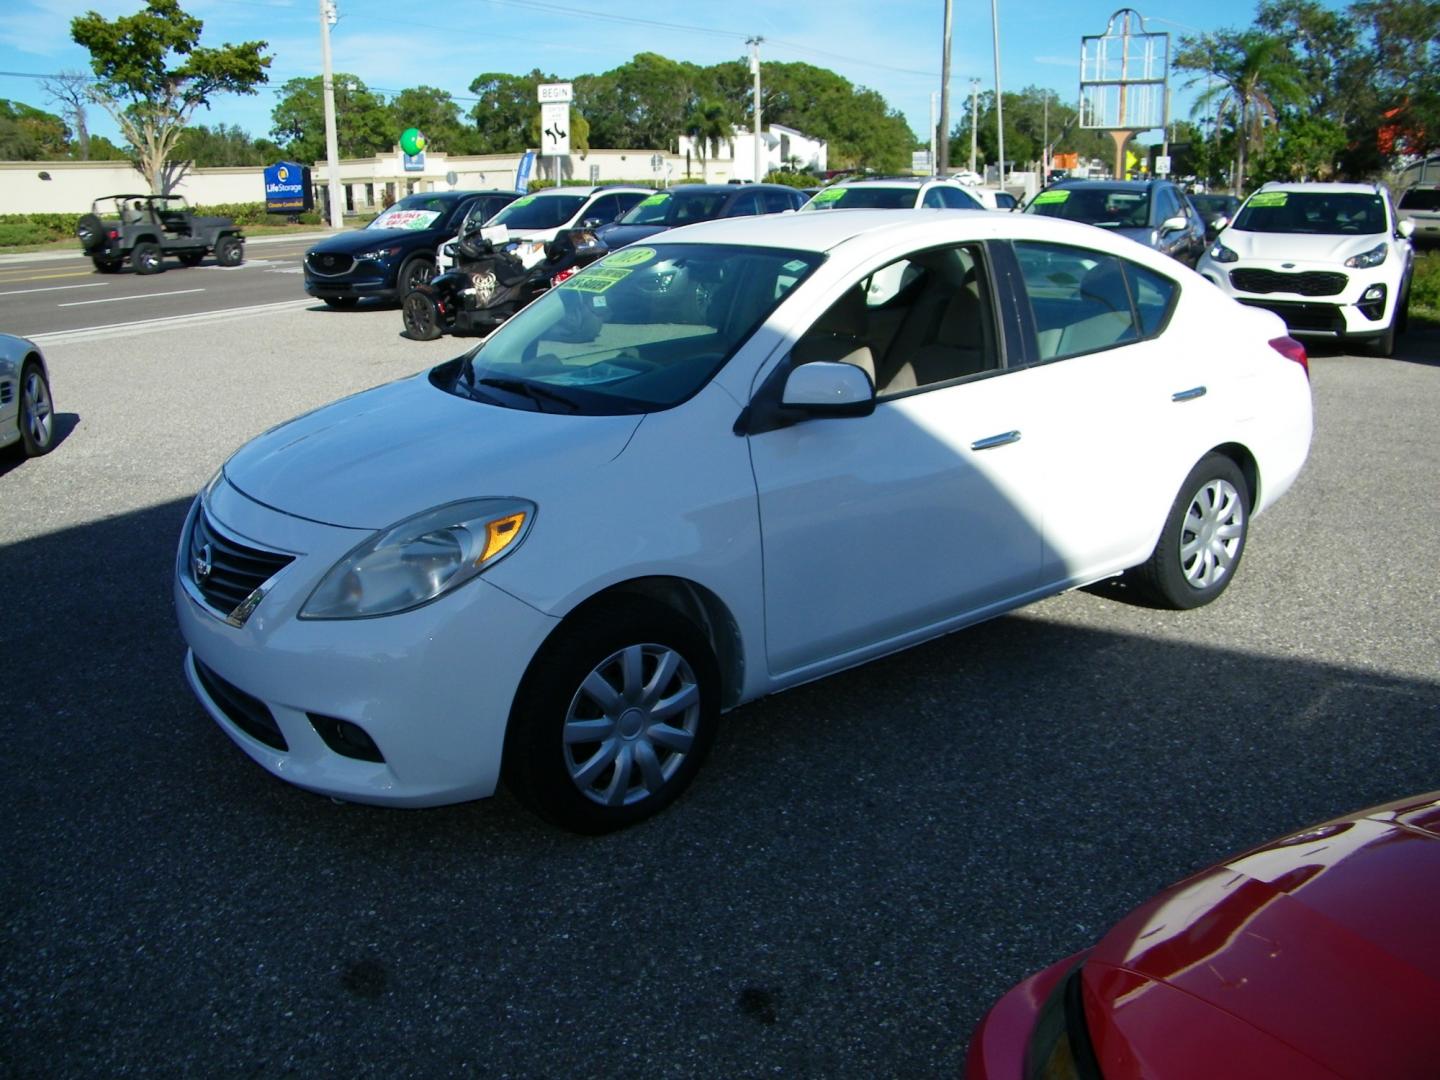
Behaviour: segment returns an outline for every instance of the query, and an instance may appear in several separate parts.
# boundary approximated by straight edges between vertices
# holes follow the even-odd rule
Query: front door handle
[[[1204,396],[1207,392],[1207,388],[1203,385],[1186,390],[1174,393],[1172,396],[1172,402],[1180,402],[1194,400]]]
[[[1013,443],[1020,441],[1021,436],[1019,431],[1011,431],[974,441],[971,447],[973,451],[979,451]]]

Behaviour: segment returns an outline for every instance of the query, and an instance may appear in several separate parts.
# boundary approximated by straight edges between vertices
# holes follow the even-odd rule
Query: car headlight
[[[1221,263],[1232,263],[1237,262],[1239,257],[1236,252],[1217,241],[1212,247],[1208,254],[1214,260]]]
[[[399,245],[379,248],[363,252],[354,257],[358,260],[369,260],[376,261],[399,254],[402,249]]]
[[[1384,264],[1388,254],[1388,246],[1383,243],[1363,253],[1353,256],[1345,261],[1345,266],[1353,268],[1369,268]]]
[[[424,605],[467,582],[519,547],[533,522],[537,507],[526,499],[492,498],[464,501],[438,507],[398,522],[355,548],[331,568],[301,608],[301,619],[349,619],[395,614]]]

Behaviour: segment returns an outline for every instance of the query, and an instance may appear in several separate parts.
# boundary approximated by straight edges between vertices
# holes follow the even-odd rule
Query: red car
[[[1232,1080],[1312,1080],[1336,1078],[1402,1080],[1440,1077],[1440,791],[1358,813],[1279,839],[1176,884],[1132,912],[1094,946],[1030,977],[997,1001],[971,1038],[967,1080],[1122,1080],[1222,1077]]]

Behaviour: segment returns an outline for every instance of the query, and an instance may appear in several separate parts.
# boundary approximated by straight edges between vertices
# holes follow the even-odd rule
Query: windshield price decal
[[[1037,195],[1033,202],[1037,205],[1042,205],[1063,203],[1067,201],[1070,194],[1069,190],[1063,189],[1044,191]]]
[[[846,193],[846,190],[842,188],[831,188],[817,193],[812,200],[817,206],[821,206],[840,201]]]
[[[535,197],[534,195],[526,195],[513,201],[509,205],[513,207],[523,207],[534,201]]]
[[[613,268],[634,267],[642,265],[652,260],[656,254],[654,249],[646,247],[639,247],[623,250],[612,255],[604,260],[604,266]]]
[[[658,193],[648,197],[641,201],[638,205],[643,207],[659,205],[667,201],[671,196],[666,193]]]
[[[1287,204],[1287,192],[1261,192],[1252,196],[1249,205],[1257,208],[1272,207],[1281,207]]]
[[[603,293],[632,273],[627,269],[614,269],[603,266],[594,266],[561,284],[560,289],[569,289],[594,294]]]

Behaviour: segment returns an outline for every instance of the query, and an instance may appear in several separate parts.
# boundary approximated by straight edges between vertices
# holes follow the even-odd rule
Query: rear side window
[[[1415,188],[1404,193],[1399,204],[1401,209],[1410,210],[1433,211],[1440,210],[1440,187],[1427,189]]]
[[[1046,243],[1016,242],[1014,246],[1034,317],[1039,360],[1048,361],[1104,350],[1138,340],[1142,335],[1132,303],[1124,259],[1087,249]]]
[[[1120,260],[1124,269],[1138,320],[1141,338],[1148,338],[1157,334],[1164,326],[1169,317],[1179,287],[1174,281],[1158,273],[1125,260]]]

